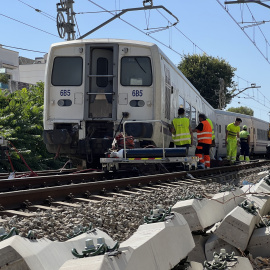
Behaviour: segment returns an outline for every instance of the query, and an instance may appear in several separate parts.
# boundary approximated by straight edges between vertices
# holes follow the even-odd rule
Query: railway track
[[[222,184],[231,183],[236,183],[240,176],[251,174],[251,172],[260,171],[262,166],[270,165],[270,161],[256,161],[249,163],[226,167],[221,167],[213,168],[208,170],[186,171],[125,178],[117,178],[117,174],[107,174],[103,172],[88,172],[78,173],[70,172],[66,174],[58,175],[46,175],[35,177],[4,180],[0,180],[0,205],[1,215],[8,214],[19,214],[23,215],[23,212],[15,212],[11,210],[30,208],[35,209],[39,207],[46,209],[46,207],[53,205],[69,204],[75,201],[85,203],[100,201],[115,196],[125,196],[139,190],[147,192],[160,187],[177,186],[185,184],[190,186],[200,184],[215,182]],[[108,180],[108,178],[116,177],[117,179]]]

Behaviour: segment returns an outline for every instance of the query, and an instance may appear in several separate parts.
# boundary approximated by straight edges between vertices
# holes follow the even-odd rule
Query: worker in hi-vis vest
[[[239,133],[240,141],[240,145],[241,147],[240,152],[239,161],[244,161],[244,160],[248,162],[250,161],[249,154],[250,135],[247,130],[247,126],[245,125],[243,125],[243,130]]]
[[[198,169],[199,168],[204,168],[209,169],[210,167],[210,157],[209,153],[210,147],[212,143],[212,129],[210,123],[206,120],[206,116],[203,114],[199,114],[199,124],[196,128],[191,131],[196,132],[197,132],[197,137],[198,143],[196,149],[195,154],[199,159]]]
[[[240,118],[236,118],[235,122],[234,123],[230,123],[227,127],[225,138],[225,144],[227,148],[227,160],[231,162],[232,164],[235,163],[237,154],[237,149],[239,136],[240,130],[240,125],[242,121]]]
[[[170,128],[170,130],[172,134],[172,138],[174,143],[176,147],[186,147],[187,149],[187,153],[190,146],[192,146],[193,142],[193,134],[190,126],[190,122],[189,118],[185,117],[185,109],[183,108],[179,108],[178,111],[178,117],[173,119],[172,124]]]
[[[212,143],[210,147],[209,154],[210,155],[210,159],[214,160],[215,158],[216,147],[215,142],[215,133],[214,126],[211,120],[212,119],[206,118],[206,122],[207,120],[211,126],[212,130]]]

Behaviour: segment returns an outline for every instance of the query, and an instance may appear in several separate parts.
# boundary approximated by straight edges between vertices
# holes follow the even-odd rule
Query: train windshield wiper
[[[141,66],[136,57],[135,56],[135,60],[139,66],[144,72],[145,74],[146,72],[142,66]]]

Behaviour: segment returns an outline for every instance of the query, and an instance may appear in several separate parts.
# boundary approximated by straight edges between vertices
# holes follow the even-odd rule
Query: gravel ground
[[[22,237],[26,237],[30,230],[35,232],[37,238],[47,238],[53,241],[67,241],[68,235],[72,236],[76,227],[89,227],[90,223],[94,227],[104,231],[116,241],[121,242],[129,238],[137,229],[140,225],[144,223],[144,216],[149,215],[151,210],[157,205],[162,204],[166,209],[173,205],[180,199],[192,195],[214,194],[225,188],[233,188],[235,184],[248,183],[255,183],[267,174],[262,172],[248,175],[232,181],[225,186],[217,183],[213,183],[209,184],[192,186],[188,185],[182,185],[178,187],[168,188],[159,188],[150,193],[138,192],[136,194],[125,197],[114,197],[113,200],[103,200],[98,203],[92,203],[86,204],[78,203],[79,207],[61,207],[61,212],[38,210],[36,217],[24,218],[17,216],[9,217],[4,215],[0,218],[4,220],[3,226],[7,233],[12,227],[16,227]],[[266,259],[250,258],[254,263],[254,269],[270,269],[269,260]],[[268,268],[260,268],[266,261],[268,264]]]

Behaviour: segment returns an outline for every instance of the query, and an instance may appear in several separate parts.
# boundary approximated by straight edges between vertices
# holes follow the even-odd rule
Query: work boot
[[[244,161],[244,155],[240,155],[239,157],[239,161]]]
[[[197,168],[200,169],[205,169],[205,165],[204,164],[199,162],[197,165]]]
[[[246,162],[250,162],[250,160],[249,156],[246,156],[245,159]]]

